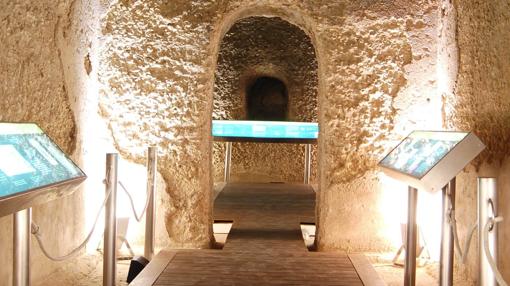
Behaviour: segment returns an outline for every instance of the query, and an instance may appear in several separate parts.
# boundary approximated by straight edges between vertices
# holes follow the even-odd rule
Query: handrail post
[[[439,286],[449,286],[453,285],[453,274],[454,252],[454,238],[452,228],[450,221],[451,216],[455,209],[456,180],[455,176],[442,190],[442,232],[441,239],[440,262],[440,281]]]
[[[230,181],[231,165],[232,144],[232,143],[233,142],[226,142],[225,158],[224,173],[224,182],[227,183]]]
[[[312,147],[311,149],[311,144],[306,144],[305,147],[305,157],[304,176],[304,184],[308,184],[310,183],[311,169],[311,153]]]
[[[14,247],[13,252],[13,286],[29,286],[31,283],[30,264],[31,224],[32,209],[28,208],[14,213],[13,230]]]
[[[416,223],[417,207],[418,190],[410,186],[408,188],[408,211],[407,220],[406,243],[405,271],[404,278],[404,286],[414,286],[416,279],[416,270],[417,248],[417,227]]]
[[[116,286],[116,242],[117,230],[116,207],[117,184],[118,156],[116,153],[108,153],[106,156],[106,174],[105,195],[110,194],[105,206],[105,221],[104,244],[103,267],[103,286]]]
[[[147,199],[148,201],[146,213],[145,232],[144,257],[149,260],[151,260],[154,254],[155,247],[154,243],[155,231],[155,220],[156,186],[157,158],[157,147],[153,146],[148,147],[147,168]]]

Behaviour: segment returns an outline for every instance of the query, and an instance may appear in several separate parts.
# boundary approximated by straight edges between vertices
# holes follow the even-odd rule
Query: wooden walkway
[[[309,252],[302,238],[300,222],[314,222],[315,202],[315,193],[309,186],[303,185],[275,184],[228,184],[217,198],[214,205],[214,216],[216,220],[230,220],[234,221],[225,246],[222,250],[163,250],[154,259],[131,284],[136,286],[147,285],[347,285],[368,285],[372,286],[385,285],[364,256],[359,254],[351,255],[337,253]]]

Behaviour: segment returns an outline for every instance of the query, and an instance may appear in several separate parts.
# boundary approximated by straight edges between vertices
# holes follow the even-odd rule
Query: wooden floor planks
[[[300,228],[300,222],[314,222],[315,202],[315,193],[309,186],[284,184],[228,184],[216,199],[214,207],[214,217],[218,220],[233,220],[234,222],[223,250],[187,250],[167,251],[147,267],[150,271],[144,270],[132,284],[137,286],[146,285],[317,285],[384,285],[366,259],[357,255],[350,257],[346,254],[336,253],[309,252],[304,244]],[[160,266],[150,266],[158,262]],[[153,278],[143,277],[149,275]]]

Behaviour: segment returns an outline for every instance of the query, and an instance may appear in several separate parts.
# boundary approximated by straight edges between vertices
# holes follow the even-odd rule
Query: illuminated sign
[[[0,199],[12,196],[23,192],[48,186],[79,178],[84,178],[85,175],[36,124],[26,123],[0,123]]]
[[[458,132],[439,132],[415,131],[403,140],[402,140],[398,146],[381,161],[380,165],[393,169],[417,178],[421,178],[433,167],[451,150],[463,139],[467,136],[468,133]]]
[[[229,138],[244,138],[265,139],[310,140],[315,140],[318,138],[319,128],[317,123],[301,122],[269,121],[251,121],[221,120],[213,120],[212,125],[212,134],[214,137]]]
[[[445,185],[450,180],[485,148],[484,144],[472,133],[462,132],[436,131],[414,131],[401,141],[385,158],[380,161],[379,165],[389,175],[408,182],[411,186],[429,189],[434,189]]]

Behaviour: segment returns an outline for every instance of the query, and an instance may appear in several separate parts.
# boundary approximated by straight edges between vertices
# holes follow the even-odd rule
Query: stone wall
[[[473,130],[485,143],[488,148],[479,159],[500,164],[510,152],[510,99],[508,95],[510,91],[510,68],[508,64],[510,60],[510,51],[506,48],[510,43],[509,26],[510,4],[506,1],[493,1],[473,4],[461,2],[457,3],[457,23],[459,54],[459,68],[454,106],[454,111],[449,119],[458,127],[467,130]]]
[[[399,138],[415,128],[437,128],[441,126],[441,99],[436,92],[437,4],[429,1],[278,1],[175,1],[164,3],[148,1],[120,1],[112,5],[105,18],[103,31],[106,41],[99,72],[103,87],[100,98],[101,111],[114,136],[116,145],[126,157],[136,161],[142,160],[142,145],[157,144],[163,149],[160,170],[166,182],[171,204],[167,216],[167,229],[174,245],[190,247],[205,247],[209,244],[211,228],[212,145],[210,133],[210,124],[213,108],[214,80],[219,52],[224,36],[238,20],[253,16],[279,17],[303,30],[310,38],[315,50],[318,66],[318,120],[321,126],[318,159],[319,192],[317,213],[320,249],[382,250],[391,248],[388,238],[377,229],[388,223],[377,204],[384,192],[373,170],[377,161]]]
[[[215,76],[215,83],[212,119],[224,119],[247,120],[246,88],[256,79],[263,76],[270,76],[282,80],[287,87],[289,99],[287,121],[317,122],[317,63],[313,45],[309,37],[299,28],[279,18],[252,17],[241,20],[233,25],[224,37],[221,44]],[[231,176],[231,181],[270,181],[303,182],[304,145],[255,143],[234,143]],[[222,181],[224,169],[224,144],[215,142],[213,155],[214,181]],[[316,172],[313,173],[312,182],[316,182]],[[312,170],[316,171],[316,156]]]
[[[0,121],[25,122],[35,122],[68,154],[72,154],[76,145],[76,124],[70,101],[69,88],[65,79],[64,59],[60,48],[62,44],[64,27],[71,9],[71,1],[2,1],[0,16],[0,77]],[[46,237],[54,237],[47,242],[50,249],[57,252],[67,251],[82,235],[81,223],[84,217],[81,191],[72,196],[40,206],[35,207],[33,211],[33,220],[39,224]],[[12,277],[12,238],[12,216],[0,217],[0,251],[5,262],[0,271],[0,285],[10,285]],[[35,282],[58,268],[59,264],[48,261],[40,252],[37,245],[33,242],[32,263],[32,276]]]
[[[116,151],[109,127],[99,114],[99,88],[98,79],[99,61],[103,43],[101,36],[101,20],[110,4],[106,1],[84,0],[80,1],[40,1],[36,3],[31,1],[3,1],[0,16],[2,27],[0,31],[0,77],[2,84],[0,88],[0,121],[23,121],[36,122],[84,170],[88,178],[72,196],[35,207],[33,213],[33,221],[40,225],[43,237],[50,253],[57,256],[65,254],[81,243],[92,226],[92,222],[103,200],[105,164],[105,153]],[[133,194],[137,208],[141,209],[140,202],[145,201],[145,160],[142,165],[127,161],[120,157],[119,166],[119,177]],[[44,282],[44,278],[63,266],[74,267],[75,259],[57,263],[52,262],[42,255],[37,244],[32,241],[32,280],[36,286]],[[135,224],[127,198],[121,193],[118,197],[118,216],[131,218],[126,238],[135,248],[143,242],[143,224]],[[156,231],[157,248],[167,246],[168,237],[163,219],[168,199],[164,191],[166,185],[158,174],[158,196],[157,203],[158,215]],[[0,253],[4,254],[6,261],[12,261],[12,216],[0,217]],[[0,285],[11,285],[12,267],[9,263],[0,270]],[[87,250],[95,251],[101,240],[101,220]],[[85,277],[87,269],[74,269]]]
[[[208,42],[206,25],[199,23],[210,16],[191,10],[182,10],[186,3],[170,2],[163,4],[150,1],[119,1],[112,6],[104,19],[103,33],[106,38],[100,61],[99,79],[104,86],[99,97],[100,110],[112,133],[115,144],[124,156],[136,162],[144,162],[145,145],[160,145],[162,156],[159,161],[159,169],[165,181],[170,199],[166,219],[167,231],[175,247],[209,247],[212,227],[211,215],[212,199],[210,124],[210,109],[205,98],[206,76],[204,72],[212,63],[207,61],[207,51],[201,46]],[[186,18],[195,18],[192,23]],[[212,81],[209,87],[212,94]]]
[[[474,164],[461,175],[461,187],[457,193],[457,206],[462,244],[466,238],[465,234],[476,220],[477,194],[476,177],[496,177],[498,181],[499,205],[499,214],[505,218],[510,215],[507,205],[509,197],[510,183],[508,174],[510,142],[510,52],[507,48],[510,44],[510,4],[506,1],[475,2],[454,1],[453,5],[445,1],[442,16],[446,21],[446,27],[453,27],[456,33],[450,33],[450,42],[457,45],[443,45],[443,49],[449,50],[450,58],[447,64],[455,68],[450,70],[449,77],[454,80],[449,82],[451,93],[444,94],[445,125],[451,128],[470,130],[477,134],[487,146],[486,150],[475,160]],[[466,265],[456,262],[456,278],[465,285],[476,285],[478,276],[477,234],[472,241],[472,249]],[[505,279],[510,281],[510,260],[504,253],[510,252],[510,246],[507,242],[510,235],[508,219],[500,223],[499,242],[499,265]]]

